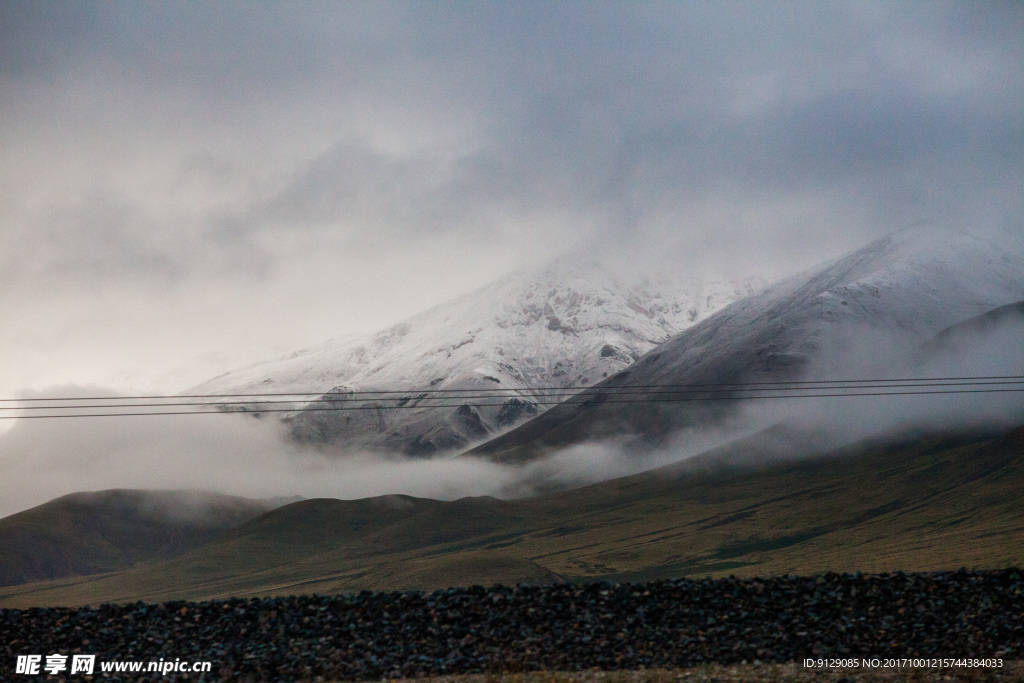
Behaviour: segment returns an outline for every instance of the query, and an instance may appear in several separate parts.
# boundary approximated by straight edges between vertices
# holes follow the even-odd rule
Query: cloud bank
[[[656,266],[705,273],[780,275],[819,262],[890,231],[922,221],[1017,239],[1024,233],[1024,68],[1024,11],[1019,4],[711,3],[429,3],[216,3],[52,6],[15,0],[0,10],[0,284],[5,292],[0,352],[23,359],[0,372],[0,388],[72,382],[126,386],[192,365],[214,375],[226,364],[253,360],[355,330],[372,330],[481,284],[499,272],[576,246],[638,270]]]

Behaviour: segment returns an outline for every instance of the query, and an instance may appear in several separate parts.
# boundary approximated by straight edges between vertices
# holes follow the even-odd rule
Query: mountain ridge
[[[913,230],[884,237],[860,249],[780,281],[749,297],[736,301],[656,347],[627,368],[580,393],[573,405],[563,404],[465,453],[509,464],[527,462],[580,442],[632,434],[660,444],[681,428],[717,423],[736,409],[725,401],[678,404],[640,402],[630,405],[604,403],[603,388],[676,384],[724,384],[763,381],[789,381],[808,376],[833,379],[842,377],[828,361],[849,359],[850,349],[869,333],[882,333],[920,344],[945,328],[1024,297],[1024,257],[963,233]]]
[[[0,585],[11,585],[66,576],[86,575],[123,569],[145,560],[172,557],[200,545],[222,531],[243,523],[289,501],[252,499],[200,491],[178,491],[110,489],[104,491],[72,493],[0,519]]]

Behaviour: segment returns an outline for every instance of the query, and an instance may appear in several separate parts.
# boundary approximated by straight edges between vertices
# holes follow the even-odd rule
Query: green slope
[[[52,581],[0,589],[0,605],[15,606],[283,594],[371,589],[432,588],[471,583],[605,579],[634,580],[676,576],[753,575],[831,571],[929,570],[961,567],[990,568],[1024,564],[1024,508],[1021,504],[1021,483],[1024,479],[1024,428],[1001,434],[906,436],[898,442],[869,441],[812,459],[765,463],[750,440],[690,462],[572,491],[515,501],[474,498],[447,503],[404,497],[358,501],[303,501],[263,515],[203,546],[166,561],[154,562],[102,576]]]

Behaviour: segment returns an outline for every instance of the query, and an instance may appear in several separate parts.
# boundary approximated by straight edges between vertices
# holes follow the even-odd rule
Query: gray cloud
[[[121,356],[104,337],[141,339],[134,363],[168,369],[199,353],[204,330],[212,344],[244,348],[249,360],[284,346],[386,323],[481,283],[503,270],[576,244],[629,266],[780,275],[836,255],[887,232],[922,221],[1012,240],[1024,235],[1024,77],[1020,3],[541,3],[235,3],[54,5],[14,1],[0,6],[0,282],[8,293],[0,311],[16,330],[0,333],[0,353],[31,358],[34,369],[0,371],[0,386],[66,381],[110,381]],[[44,369],[42,347],[61,357],[59,376]]]

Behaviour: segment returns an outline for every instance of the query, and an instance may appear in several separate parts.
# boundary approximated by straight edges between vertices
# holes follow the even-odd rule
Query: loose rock
[[[186,603],[103,605],[96,608],[0,609],[0,680],[12,680],[18,654],[97,654],[97,661],[213,661],[211,674],[96,676],[104,680],[363,680],[539,670],[578,671],[597,667],[602,670],[679,669],[709,663],[800,662],[807,658],[1000,658],[1007,662],[1024,657],[1024,570],[796,576],[747,579],[668,580],[644,583],[455,588],[433,592],[366,592],[334,596],[315,595]]]

